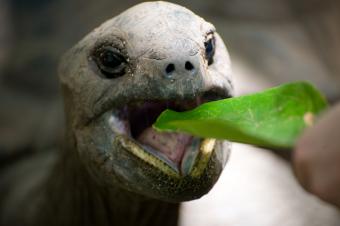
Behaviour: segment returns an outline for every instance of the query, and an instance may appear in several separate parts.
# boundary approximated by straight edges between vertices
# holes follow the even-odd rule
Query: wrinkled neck
[[[34,225],[70,225],[74,226],[81,225],[98,225],[102,226],[115,225],[122,225],[126,226],[133,225],[143,225],[150,226],[154,225],[171,226],[177,225],[178,209],[178,204],[167,203],[157,200],[147,198],[121,189],[117,187],[98,185],[91,177],[82,162],[79,160],[75,150],[69,149],[72,146],[68,144],[68,149],[62,152],[47,182],[45,192],[45,199],[39,211],[39,221]]]

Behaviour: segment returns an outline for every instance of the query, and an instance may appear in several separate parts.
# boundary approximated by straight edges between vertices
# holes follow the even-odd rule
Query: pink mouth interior
[[[139,105],[131,107],[128,112],[129,112],[129,116],[130,128],[132,137],[139,141],[143,145],[150,147],[155,151],[164,156],[171,161],[177,165],[179,165],[184,155],[185,151],[192,141],[193,137],[185,134],[176,133],[158,132],[152,128],[152,124],[156,121],[157,117],[166,109],[169,108],[178,111],[182,111],[186,110],[191,109],[201,104],[201,99],[194,99],[196,100],[178,102],[174,101],[158,102],[145,102]]]
[[[164,132],[160,133],[151,127],[149,127],[142,132],[137,139],[141,143],[145,145],[149,146],[155,150],[159,151],[162,154],[166,156],[169,160],[173,161],[176,165],[180,164],[183,157],[186,149],[190,145],[192,140],[192,136],[184,134]]]

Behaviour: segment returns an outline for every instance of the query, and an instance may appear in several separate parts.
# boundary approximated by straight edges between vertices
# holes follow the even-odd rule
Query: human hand
[[[321,117],[314,126],[306,130],[305,132],[298,141],[293,156],[293,166],[298,180],[305,189],[325,201],[340,207],[340,102]]]

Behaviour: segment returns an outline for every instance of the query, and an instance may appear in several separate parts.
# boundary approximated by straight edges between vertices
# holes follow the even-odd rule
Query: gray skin
[[[226,48],[212,25],[183,7],[165,2],[148,2],[135,6],[98,27],[65,54],[62,60],[59,73],[64,97],[66,121],[66,131],[65,145],[60,152],[40,153],[7,169],[1,176],[1,190],[0,221],[2,225],[176,225],[178,213],[178,202],[200,198],[210,190],[217,180],[227,161],[230,146],[228,142],[196,138],[189,146],[179,166],[148,150],[131,134],[133,124],[126,115],[127,111],[137,111],[145,102],[160,103],[174,103],[183,110],[188,110],[203,102],[230,97],[232,92],[230,61]],[[101,64],[100,55],[105,49],[116,51],[124,58],[123,72],[110,79]],[[213,36],[216,41],[213,62],[208,63],[205,44]],[[174,64],[174,71],[165,70],[170,64]],[[169,140],[177,137],[169,135]],[[191,67],[185,66],[190,61]]]

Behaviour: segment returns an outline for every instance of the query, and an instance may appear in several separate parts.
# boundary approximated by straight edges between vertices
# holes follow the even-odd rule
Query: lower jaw
[[[123,148],[131,153],[148,164],[156,168],[161,171],[165,174],[173,178],[181,178],[187,176],[196,177],[194,178],[200,177],[206,167],[213,152],[215,147],[216,141],[215,139],[208,139],[194,138],[189,148],[186,152],[179,166],[169,160],[165,157],[159,154],[151,148],[144,146],[131,138],[131,137],[124,135],[117,135],[115,138],[115,142],[118,142]]]

